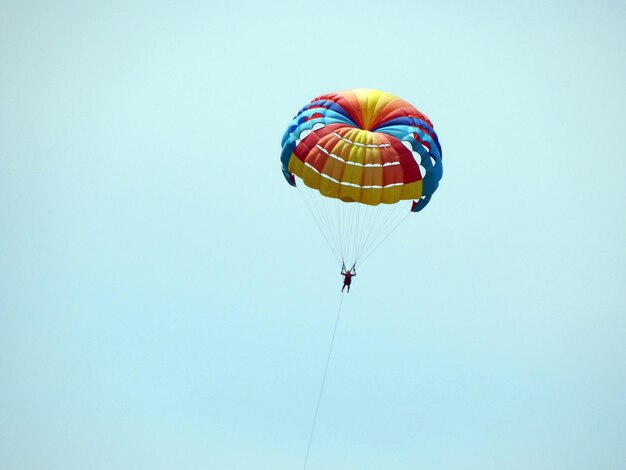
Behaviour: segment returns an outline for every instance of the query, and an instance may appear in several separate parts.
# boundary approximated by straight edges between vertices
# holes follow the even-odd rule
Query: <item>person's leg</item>
[[[351,292],[350,291],[350,284],[348,284],[347,286],[348,290],[347,288],[347,293]]]
[[[344,284],[342,288],[341,292],[343,292],[346,286],[346,284]]]

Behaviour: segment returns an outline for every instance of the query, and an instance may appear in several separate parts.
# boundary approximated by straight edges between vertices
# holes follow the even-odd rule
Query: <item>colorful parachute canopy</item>
[[[337,261],[349,267],[362,263],[399,225],[410,212],[401,201],[412,200],[411,211],[418,212],[428,204],[442,177],[441,147],[430,120],[407,102],[383,91],[363,89],[356,89],[319,96],[299,111],[290,124],[282,139],[282,169],[287,181],[298,189]],[[296,176],[304,183],[296,185]]]
[[[323,196],[346,202],[354,202],[374,206],[381,204],[393,204],[403,200],[414,200],[411,210],[417,212],[424,208],[437,188],[442,175],[442,151],[431,121],[409,103],[391,94],[379,90],[356,89],[321,95],[301,109],[291,122],[282,139],[282,170],[289,183],[296,186],[295,174],[305,185],[318,191]]]

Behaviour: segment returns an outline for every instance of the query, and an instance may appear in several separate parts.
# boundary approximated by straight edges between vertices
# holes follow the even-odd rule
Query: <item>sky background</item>
[[[307,469],[616,470],[626,468],[626,117],[626,7],[619,1],[389,2],[123,2],[0,2],[0,470],[166,469],[276,470],[301,468],[340,294],[339,268],[296,191],[284,182],[280,169],[280,138],[293,115],[315,95],[348,88],[380,88],[406,99],[430,117],[443,145],[444,177],[428,208],[409,218],[364,265],[345,300]]]

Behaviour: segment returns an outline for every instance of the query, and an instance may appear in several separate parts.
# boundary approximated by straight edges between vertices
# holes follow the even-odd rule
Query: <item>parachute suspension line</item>
[[[371,237],[363,247],[362,255],[366,251],[375,243],[380,239],[381,235],[389,224],[390,220],[392,216],[396,210],[397,206],[393,206],[389,207],[385,207],[381,212],[385,212],[385,214],[377,219],[376,223],[374,223],[372,228]]]
[[[320,198],[315,190],[310,190],[309,193],[311,198],[314,202],[320,213],[324,218],[325,223],[324,225],[327,229],[329,234],[332,239],[336,255],[335,255],[338,260],[340,259],[341,255],[339,244],[339,240],[338,235],[335,231],[336,225],[334,218],[329,212],[327,204],[323,198]]]
[[[347,205],[350,212],[349,218],[349,222],[346,233],[346,237],[349,242],[346,251],[346,256],[349,262],[353,262],[354,258],[354,248],[355,234],[354,232],[356,215],[358,212],[358,208],[356,207],[356,203],[351,203]]]
[[[359,241],[365,229],[365,222],[367,214],[367,207],[361,204],[357,209],[356,226],[354,230],[354,248],[352,254],[352,262],[355,263],[359,255]]]
[[[339,238],[341,257],[341,261],[345,263],[345,259],[343,247],[342,224],[342,218],[340,212],[340,206],[339,208],[340,201],[341,200],[332,198],[334,199],[335,211],[337,218],[337,223],[339,234]]]
[[[306,186],[304,182],[298,181],[298,190],[331,252],[335,259],[342,264],[346,264],[348,268],[359,264],[382,244],[381,238],[385,239],[395,230],[396,222],[406,209],[403,204],[380,204],[375,207],[357,202],[345,202],[340,199],[322,196],[319,191]]]
[[[342,292],[335,322],[328,354],[323,375],[323,377],[319,393],[313,421],[309,437],[306,454],[303,467],[303,470],[306,470],[307,463],[317,419],[322,396],[324,388],[332,352],[337,329],[343,302],[344,296],[343,292]]]
[[[303,193],[307,190],[301,189],[297,189],[298,195],[299,193],[301,197],[310,213],[311,213],[316,224],[318,228],[322,234],[333,255],[338,262],[340,261],[336,249],[331,242],[329,235],[325,229],[324,231],[320,218],[322,214],[318,211],[314,211],[311,206],[307,200],[307,196]]]
[[[363,235],[359,241],[358,254],[359,259],[363,252],[364,247],[366,246],[370,238],[374,232],[377,226],[378,221],[384,211],[382,207],[378,206],[369,206],[365,208],[367,212],[368,217],[364,226]]]
[[[373,213],[373,217],[369,225],[369,230],[362,246],[361,247],[361,253],[371,238],[375,236],[377,230],[379,225],[386,214],[386,209],[390,208],[386,205],[382,205],[380,204],[374,208]]]
[[[336,228],[338,236],[339,245],[339,251],[342,262],[344,261],[344,244],[345,242],[342,230],[343,225],[343,221],[341,215],[341,207],[338,199],[332,198],[327,198],[326,203],[330,211],[334,217],[334,222],[333,226]]]
[[[358,256],[359,242],[364,230],[365,226],[363,225],[367,212],[366,207],[362,205],[358,206],[356,221],[353,237],[353,245],[352,262],[354,262]]]
[[[372,207],[363,207],[360,212],[361,214],[359,227],[357,237],[355,241],[355,261],[359,258],[362,242],[370,225],[371,217],[374,211]]]
[[[358,246],[355,260],[358,265],[381,244],[394,231],[402,216],[406,217],[406,206],[401,204],[387,205],[382,204],[374,207],[366,206],[370,213],[366,223],[362,231],[362,235],[357,242]]]
[[[340,240],[339,236],[337,223],[333,213],[330,209],[328,201],[324,198],[320,198],[317,194],[312,192],[311,195],[312,199],[314,199],[319,206],[326,219],[326,225],[333,238],[338,258],[341,258]]]
[[[339,256],[339,245],[337,237],[333,229],[334,225],[328,213],[326,206],[323,202],[317,195],[315,190],[311,189],[308,192],[311,199],[314,203],[321,216],[324,218],[324,226],[328,232],[335,246],[335,251],[336,249]]]
[[[375,245],[369,252],[365,253],[363,258],[360,262],[360,264],[363,264],[368,257],[373,253],[374,253],[379,246],[388,238],[390,237],[392,233],[394,233],[397,228],[402,224],[411,213],[409,210],[404,217],[402,217],[384,237],[380,242]]]
[[[378,204],[380,205],[373,208],[372,213],[372,218],[368,225],[368,230],[364,239],[363,244],[360,248],[362,254],[362,251],[365,247],[369,241],[375,234],[379,223],[381,218],[385,215],[385,209],[389,207]]]
[[[397,204],[391,207],[390,207],[386,214],[386,216],[376,229],[376,232],[368,246],[364,247],[363,254],[364,256],[372,246],[375,245],[382,239],[386,232],[395,220],[397,216],[402,214],[406,209],[402,204]]]
[[[378,214],[378,217],[372,222],[372,226],[365,239],[360,249],[359,262],[361,259],[366,254],[370,247],[380,239],[380,233],[383,228],[388,224],[388,220],[390,217],[390,213],[393,209],[388,207],[384,209],[388,209],[384,215]],[[381,210],[382,213],[384,210]]]
[[[333,223],[326,210],[326,208],[322,201],[321,202],[313,190],[308,190],[308,195],[311,200],[315,206],[318,213],[322,222],[322,227],[327,233],[329,238],[332,242],[334,255],[337,260],[340,256],[339,246],[337,236],[333,229],[335,225]]]
[[[387,214],[386,210],[388,210],[389,206],[380,204],[374,208],[374,216],[370,224],[369,230],[363,244],[361,248],[361,254],[363,251],[370,241],[370,240],[374,238],[381,223],[384,222],[384,218]]]
[[[310,196],[312,200],[314,200],[320,211],[324,216],[326,221],[325,225],[332,237],[337,257],[339,261],[342,257],[340,239],[337,220],[331,206],[330,207],[331,201],[324,197],[320,197],[318,192],[315,190],[310,190]]]
[[[336,224],[332,215],[329,211],[328,205],[325,201],[325,199],[320,199],[312,190],[311,194],[311,198],[316,201],[319,206],[321,211],[325,216],[328,229],[332,234],[338,254],[340,255],[339,246],[339,241],[338,234],[335,232]]]
[[[382,244],[411,213],[407,209],[406,205],[401,205],[399,204],[394,206],[394,211],[390,213],[388,218],[380,228],[377,238],[367,247],[366,247],[364,255],[368,254],[378,248],[379,245]]]
[[[354,231],[350,238],[353,240],[352,246],[352,250],[351,259],[356,263],[357,249],[357,244],[358,236],[360,232],[360,220],[361,212],[360,208],[355,207],[354,211],[355,215]]]

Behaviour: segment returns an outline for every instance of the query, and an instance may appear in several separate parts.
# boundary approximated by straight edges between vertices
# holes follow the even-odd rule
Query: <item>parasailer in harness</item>
[[[355,266],[353,265],[352,269],[346,270],[345,265],[345,263],[342,267],[341,273],[344,277],[343,286],[341,291],[342,293],[347,286],[347,291],[349,294],[352,277],[356,276]]]

